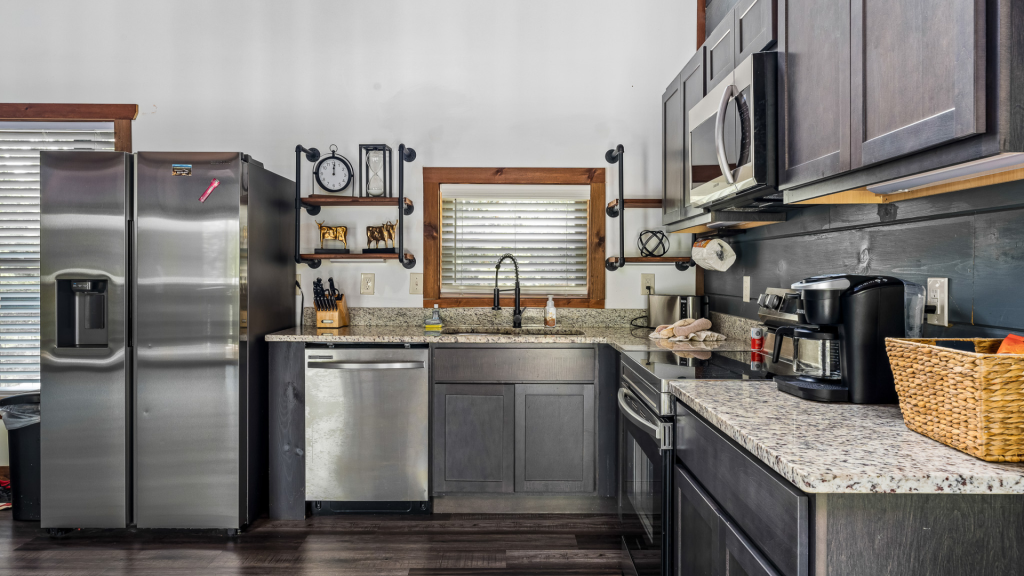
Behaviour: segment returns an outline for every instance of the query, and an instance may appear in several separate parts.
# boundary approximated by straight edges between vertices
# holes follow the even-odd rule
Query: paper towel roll
[[[706,239],[694,243],[691,255],[693,262],[706,270],[715,271],[726,271],[733,265],[736,259],[736,255],[733,249],[725,242],[720,239]]]

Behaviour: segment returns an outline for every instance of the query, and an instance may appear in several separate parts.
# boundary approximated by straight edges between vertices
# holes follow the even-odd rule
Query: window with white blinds
[[[490,294],[495,284],[495,264],[504,253],[512,253],[519,263],[520,285],[524,294],[551,294],[563,296],[586,296],[588,292],[588,205],[591,187],[585,185],[485,185],[450,184],[441,186],[441,297]],[[498,275],[500,287],[514,286],[514,268],[510,262],[505,262]]]
[[[41,150],[114,150],[114,122],[37,122],[21,121],[17,122],[0,122],[0,386],[39,384],[39,329],[40,325],[39,262],[40,203],[39,198],[40,167],[39,154]]]

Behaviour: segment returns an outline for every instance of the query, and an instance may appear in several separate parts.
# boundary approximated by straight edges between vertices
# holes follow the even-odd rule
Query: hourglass
[[[373,197],[391,196],[391,148],[383,144],[373,144],[369,145],[360,145],[360,185],[363,195]]]

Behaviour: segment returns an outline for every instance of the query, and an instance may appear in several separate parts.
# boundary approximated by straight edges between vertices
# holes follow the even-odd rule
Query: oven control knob
[[[779,307],[782,301],[781,297],[773,294],[768,296],[766,300],[766,307],[770,309],[777,310]]]

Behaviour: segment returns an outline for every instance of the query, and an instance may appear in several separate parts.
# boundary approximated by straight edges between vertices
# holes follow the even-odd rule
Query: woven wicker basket
[[[886,338],[886,346],[905,423],[908,428],[980,459],[995,462],[1024,462],[1024,355],[995,354],[1002,339],[908,339]],[[973,341],[975,353],[936,346],[936,341]]]

